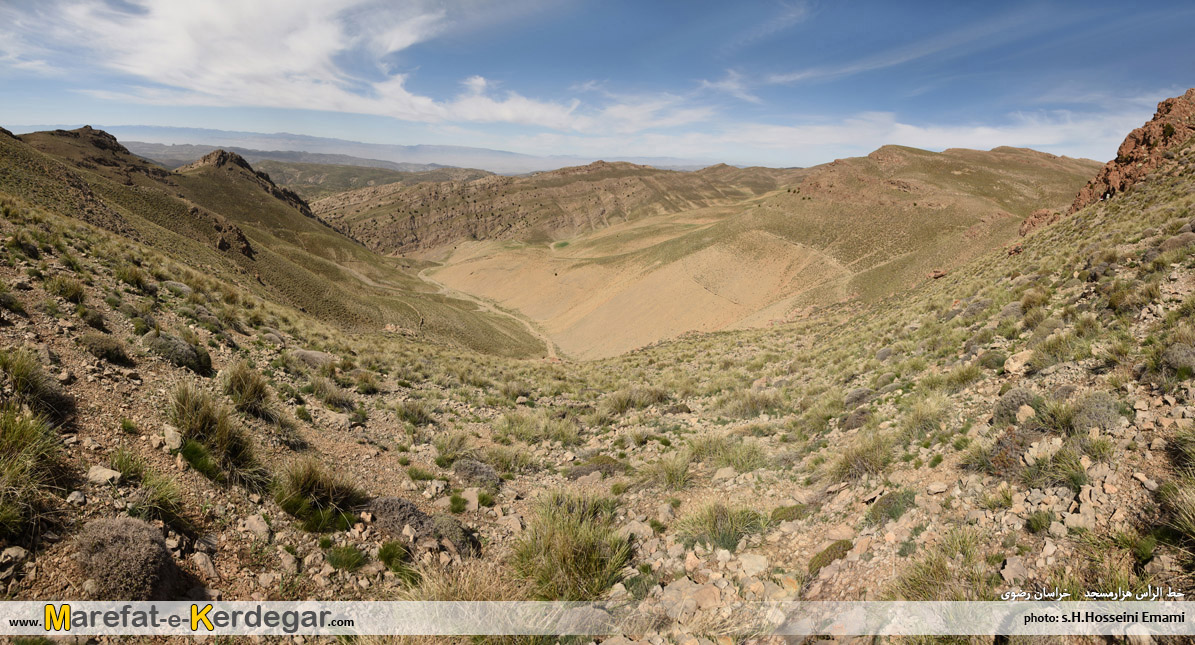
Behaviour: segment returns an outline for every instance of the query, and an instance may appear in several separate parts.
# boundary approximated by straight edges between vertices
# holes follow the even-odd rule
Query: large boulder
[[[142,339],[147,348],[177,366],[189,369],[200,375],[207,376],[212,373],[211,359],[206,349],[193,345],[178,337],[159,330],[154,330],[147,333]]]
[[[1165,365],[1176,372],[1181,372],[1185,371],[1188,375],[1195,373],[1195,347],[1185,343],[1173,343],[1163,352],[1162,359]]]
[[[1169,238],[1163,242],[1160,246],[1161,251],[1166,252],[1184,248],[1195,245],[1195,233],[1189,232],[1184,232]]]

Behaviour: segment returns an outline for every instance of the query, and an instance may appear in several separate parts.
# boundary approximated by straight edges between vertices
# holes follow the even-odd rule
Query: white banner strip
[[[1195,635],[1195,603],[1168,601],[1146,602],[807,602],[741,603],[701,613],[687,601],[669,607],[653,601],[641,604],[525,602],[136,602],[0,601],[0,636],[35,635],[591,635],[636,635],[679,632],[754,636],[777,635],[1127,635]]]

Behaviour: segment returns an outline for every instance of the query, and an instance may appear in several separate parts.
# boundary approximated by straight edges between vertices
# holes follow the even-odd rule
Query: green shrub
[[[657,461],[644,467],[640,474],[644,481],[657,484],[669,490],[679,490],[685,488],[690,483],[690,474],[689,470],[692,458],[686,450],[667,457],[663,457]]]
[[[0,480],[3,484],[0,488],[0,536],[6,540],[23,541],[34,534],[42,520],[42,509],[57,479],[60,442],[56,432],[41,419],[22,412],[14,404],[0,405]]]
[[[151,288],[151,283],[147,275],[137,266],[130,264],[124,264],[116,269],[115,274],[116,279],[143,292],[149,292]]]
[[[652,405],[668,401],[669,397],[666,391],[658,387],[638,386],[616,390],[601,401],[600,410],[606,414],[613,416],[621,415],[632,409],[643,409]]]
[[[410,466],[407,470],[408,476],[415,481],[425,481],[434,479],[435,475],[431,472],[418,466]]]
[[[779,393],[774,391],[751,389],[746,389],[727,395],[718,401],[718,406],[724,415],[735,418],[753,418],[765,413],[772,413],[779,409],[782,403]]]
[[[810,507],[806,504],[798,504],[794,505],[777,507],[773,510],[770,517],[773,523],[778,523],[788,521],[794,521],[806,518],[812,514]]]
[[[216,459],[212,457],[211,452],[201,443],[195,440],[186,440],[180,449],[179,453],[189,465],[202,475],[213,481],[220,482],[225,481],[224,475]]]
[[[860,436],[854,443],[844,449],[831,470],[831,476],[838,480],[851,479],[856,479],[869,474],[873,475],[882,472],[891,460],[893,448],[891,438],[886,435],[878,433]]]
[[[271,421],[276,419],[276,415],[270,407],[270,391],[267,379],[248,365],[244,360],[235,363],[226,370],[223,376],[223,390],[232,400],[237,409],[248,414]]]
[[[597,599],[621,578],[621,571],[630,559],[630,543],[619,535],[613,525],[614,500],[560,492],[545,494],[539,502],[524,534],[514,548],[515,569],[531,582],[540,598],[552,600],[580,601]]]
[[[879,525],[887,521],[894,521],[898,519],[909,509],[914,506],[916,492],[907,488],[902,490],[889,492],[877,499],[868,510],[865,518],[868,524]]]
[[[275,494],[276,501],[283,510],[300,520],[305,531],[320,532],[332,529],[346,529],[355,521],[349,512],[368,501],[364,492],[342,475],[325,470],[315,459],[303,459],[290,464],[279,482]]]
[[[83,304],[85,297],[85,287],[79,280],[63,275],[56,275],[45,282],[44,286],[47,292],[64,299],[74,304]]]
[[[732,466],[737,472],[748,472],[766,466],[769,462],[766,451],[761,444],[752,440],[743,440],[737,437],[708,433],[690,441],[690,450],[694,459],[710,463],[719,467]]]
[[[420,574],[407,563],[411,560],[410,553],[401,542],[389,541],[382,544],[378,553],[378,560],[396,575],[398,579],[408,586],[417,585],[421,578]]]
[[[27,405],[36,412],[56,422],[60,422],[70,417],[74,410],[74,400],[63,392],[59,383],[43,371],[41,362],[37,355],[27,349],[0,349],[0,372],[3,372],[17,400]]]
[[[327,561],[334,569],[352,572],[357,570],[366,562],[367,558],[365,554],[355,547],[346,545],[330,548],[327,553]]]
[[[130,515],[147,520],[159,520],[173,525],[186,524],[182,519],[183,504],[181,492],[175,480],[168,476],[161,474],[147,466],[140,480],[140,490],[130,496],[128,511]]]
[[[403,420],[416,426],[428,425],[433,423],[435,419],[430,409],[425,402],[414,400],[406,400],[399,403],[395,409],[398,417]]]
[[[529,450],[502,446],[492,446],[485,449],[480,458],[484,462],[489,464],[501,473],[522,474],[539,470],[541,466],[532,455]]]
[[[366,395],[370,395],[378,393],[381,390],[374,372],[364,371],[359,373],[356,379],[356,390],[359,394]]]
[[[1040,533],[1048,529],[1055,519],[1054,512],[1039,510],[1030,514],[1026,520],[1026,528],[1032,533]]]
[[[132,483],[139,483],[145,474],[147,466],[143,458],[122,447],[115,451],[109,461],[111,468],[121,473],[123,482]]]
[[[235,482],[252,489],[260,489],[268,485],[269,475],[256,459],[251,442],[247,434],[235,424],[230,411],[218,402],[209,394],[190,383],[180,383],[171,393],[170,404],[170,417],[172,422],[181,432],[185,440],[197,442],[204,450],[200,451],[193,447],[183,451],[185,459],[189,453],[203,463],[204,454],[218,466],[218,470]],[[196,468],[210,477],[211,467]],[[212,477],[217,481],[222,481],[222,477]]]
[[[931,394],[914,402],[906,414],[903,422],[904,436],[909,439],[917,439],[938,431],[943,423],[948,419],[949,405],[947,399],[940,394]]]
[[[469,436],[465,431],[453,431],[436,436],[433,442],[439,458],[446,462],[440,467],[448,467],[458,459],[472,455]]]
[[[76,314],[87,326],[99,331],[106,331],[106,321],[102,313],[94,309],[90,309],[82,305],[76,306]]]
[[[351,396],[334,383],[330,378],[318,376],[312,379],[311,384],[314,394],[319,398],[327,405],[332,408],[344,410],[350,410],[355,409],[356,405]]]
[[[853,541],[842,539],[836,541],[812,557],[808,564],[808,574],[811,579],[816,577],[822,568],[846,556],[853,547]]]
[[[746,508],[732,509],[722,504],[717,503],[705,507],[700,511],[681,520],[678,525],[680,539],[688,545],[699,543],[711,545],[732,551],[736,550],[740,540],[747,536],[763,532],[767,528],[768,520],[766,516],[752,509]]]

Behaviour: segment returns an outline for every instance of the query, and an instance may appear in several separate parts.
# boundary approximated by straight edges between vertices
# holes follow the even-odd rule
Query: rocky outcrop
[[[250,259],[254,258],[255,252],[249,241],[242,230],[223,216],[192,205],[189,211],[190,216],[201,220],[205,220],[209,222],[215,234],[215,247],[221,251],[233,251],[241,254]]]
[[[1079,192],[1068,213],[1073,213],[1097,201],[1111,197],[1128,189],[1143,179],[1163,161],[1168,150],[1182,144],[1195,135],[1195,87],[1181,96],[1162,101],[1151,121],[1131,132],[1119,147],[1116,159],[1108,162],[1095,178]]]
[[[221,149],[212,152],[192,163],[178,168],[176,172],[183,173],[193,172],[208,168],[218,169],[223,168],[240,169],[244,175],[272,196],[290,205],[307,217],[315,218],[310,207],[304,199],[289,189],[281,187],[275,184],[267,173],[255,170],[245,159],[237,154]]]
[[[1028,216],[1021,224],[1019,230],[1019,236],[1024,237],[1038,228],[1052,224],[1061,218],[1061,214],[1054,210],[1043,208],[1035,211]]]

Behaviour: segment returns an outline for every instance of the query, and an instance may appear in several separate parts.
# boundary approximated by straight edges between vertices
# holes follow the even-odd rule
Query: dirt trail
[[[476,304],[483,310],[495,314],[511,318],[523,324],[530,334],[543,342],[547,349],[549,359],[558,360],[559,358],[555,343],[532,322],[522,317],[499,308],[491,302],[468,293],[453,289],[439,282],[427,275],[428,271],[436,267],[428,267],[418,272],[418,278],[438,289],[437,293]]]

